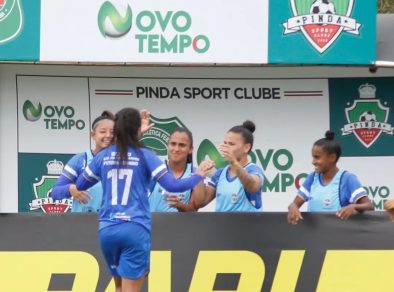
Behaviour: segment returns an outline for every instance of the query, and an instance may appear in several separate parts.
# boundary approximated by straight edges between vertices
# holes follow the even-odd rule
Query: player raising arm
[[[254,140],[253,133],[255,129],[254,123],[250,121],[246,121],[241,125],[232,127],[227,133],[223,144],[219,145],[219,149],[223,156],[229,163],[226,167],[218,169],[207,186],[207,194],[206,199],[203,205],[206,205],[216,197],[216,212],[257,212],[262,211],[262,193],[261,189],[263,184],[264,178],[262,169],[248,160],[248,155],[252,149]]]
[[[100,180],[103,187],[103,199],[99,213],[99,242],[109,270],[115,281],[116,291],[140,291],[144,279],[149,270],[149,265],[151,226],[151,216],[148,199],[148,187],[151,179],[157,180],[163,187],[172,192],[180,192],[192,188],[200,182],[205,174],[209,172],[213,165],[212,161],[206,161],[200,165],[196,172],[188,178],[176,179],[167,169],[166,165],[152,152],[146,148],[140,146],[139,141],[141,134],[141,120],[138,110],[131,108],[124,108],[117,113],[115,117],[114,137],[115,143],[97,154],[91,163],[87,166],[82,175],[78,177],[76,185],[78,190],[83,190],[87,189]]]

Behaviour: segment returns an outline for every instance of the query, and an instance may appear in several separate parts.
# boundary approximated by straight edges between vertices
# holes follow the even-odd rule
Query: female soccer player
[[[195,188],[179,193],[173,193],[169,192],[158,183],[154,181],[151,187],[151,192],[149,199],[150,208],[151,212],[180,212],[197,211],[197,206],[201,204],[200,202],[204,200],[205,192],[205,187],[202,180]],[[196,170],[192,163],[193,139],[192,133],[188,129],[182,128],[177,128],[170,134],[168,145],[168,162],[166,162],[168,171],[172,173],[177,178],[189,177]]]
[[[100,245],[110,271],[114,278],[117,291],[140,291],[145,276],[149,270],[150,239],[151,221],[147,191],[151,179],[157,180],[164,188],[171,192],[179,192],[192,188],[200,182],[205,174],[209,172],[213,165],[212,161],[204,161],[192,176],[182,179],[176,179],[167,169],[166,165],[151,151],[140,146],[139,141],[141,134],[141,122],[138,110],[131,108],[125,108],[116,113],[114,132],[115,144],[108,147],[96,155],[93,160],[85,169],[82,175],[78,177],[76,184],[78,191],[87,189],[100,180],[103,187],[103,200],[99,214],[99,237]]]
[[[109,146],[112,142],[113,136],[114,118],[113,114],[108,111],[103,111],[103,113],[92,122],[91,137],[95,142],[95,148],[75,155],[69,160],[51,192],[51,197],[56,200],[73,197],[72,212],[98,212],[101,203],[102,191],[101,183],[95,185],[87,191],[78,191],[75,186],[75,182],[78,176],[82,173],[84,169],[92,160],[95,155],[103,149]]]
[[[341,155],[341,146],[334,138],[334,133],[331,131],[327,131],[324,138],[317,140],[312,147],[312,163],[315,167],[315,171],[308,175],[303,184],[299,189],[297,195],[292,203],[288,206],[288,222],[291,224],[297,224],[300,219],[303,219],[299,209],[307,200],[308,204],[308,211],[315,212],[336,212],[336,216],[342,219],[347,219],[356,211],[361,212],[374,209],[372,204],[368,198],[367,194],[355,175],[345,170],[340,170],[337,166],[337,162]]]
[[[223,144],[219,145],[219,149],[223,156],[230,164],[226,167],[218,169],[208,184],[206,193],[207,193],[204,205],[210,202],[216,197],[216,212],[255,212],[262,211],[262,194],[261,189],[263,184],[264,178],[262,169],[253,163],[249,162],[248,155],[252,149],[254,140],[253,133],[255,129],[254,123],[250,121],[246,121],[241,125],[232,127],[227,133]]]

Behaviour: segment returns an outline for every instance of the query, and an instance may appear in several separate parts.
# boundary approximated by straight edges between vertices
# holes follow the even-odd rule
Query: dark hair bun
[[[335,136],[335,133],[332,131],[328,130],[327,132],[326,130],[325,137],[327,140],[334,140]]]
[[[100,117],[113,120],[115,119],[114,114],[107,110],[105,110],[102,112]]]
[[[242,125],[243,127],[247,129],[252,133],[254,132],[256,127],[255,128],[255,124],[252,121],[248,120],[246,120]]]

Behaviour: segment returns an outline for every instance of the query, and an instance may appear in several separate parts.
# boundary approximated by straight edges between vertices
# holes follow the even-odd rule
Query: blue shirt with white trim
[[[214,176],[213,176],[208,184],[216,189],[216,212],[255,212],[262,211],[262,194],[261,189],[255,193],[247,192],[237,176],[232,177],[230,174],[230,170],[229,165],[225,167],[217,170]],[[262,169],[253,163],[249,163],[243,168],[250,174],[257,175],[261,180],[261,186],[263,185],[264,177]]]
[[[91,150],[87,150],[87,151],[74,155],[67,163],[63,170],[62,175],[65,179],[59,179],[52,189],[51,195],[54,199],[58,199],[70,198],[71,196],[69,189],[70,184],[75,183],[78,177],[84,170],[87,165],[92,161],[94,156]],[[72,212],[98,212],[100,208],[102,195],[102,188],[101,183],[98,183],[88,190],[88,192],[92,197],[86,204],[82,204],[73,198]]]
[[[167,202],[167,197],[170,195],[176,195],[179,199],[182,204],[188,204],[190,201],[192,189],[187,190],[182,192],[176,192],[176,193],[168,191],[156,181],[152,181],[152,186],[150,187],[151,191],[149,196],[150,212],[178,212],[177,208],[169,206]],[[180,177],[181,178],[188,177],[195,171],[195,167],[191,166],[193,164],[187,163],[184,172]],[[171,168],[167,166],[168,171],[172,174]]]
[[[167,169],[164,163],[151,151],[145,148],[136,149],[128,146],[128,159],[125,163],[121,164],[118,157],[117,145],[111,145],[96,155],[92,162],[86,167],[83,176],[90,181],[101,181],[103,189],[103,199],[99,214],[100,229],[110,225],[121,223],[125,221],[132,221],[140,224],[149,230],[151,225],[151,218],[149,209],[148,194],[149,183],[152,178],[156,180],[165,173],[167,173]]]
[[[355,175],[347,171],[339,171],[340,176],[338,179],[338,183],[336,187],[338,188],[337,196],[339,197],[339,207],[343,207],[356,202],[362,197],[367,196],[367,194],[365,190]],[[322,174],[314,172],[308,175],[303,184],[298,190],[298,194],[306,201],[310,201],[315,195],[313,192],[314,186],[319,185],[324,187],[322,180]],[[332,188],[326,188],[327,192],[333,192]],[[314,212],[321,211],[321,210],[312,209],[308,211]],[[335,184],[335,176],[332,181],[328,185],[332,183]],[[332,200],[334,201],[334,197]]]

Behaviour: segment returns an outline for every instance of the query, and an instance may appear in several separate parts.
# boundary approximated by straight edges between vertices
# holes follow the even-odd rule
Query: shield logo
[[[337,39],[343,31],[358,35],[361,24],[357,23],[355,19],[351,18],[351,14],[353,10],[354,0],[290,0],[291,4],[292,12],[294,16],[284,23],[285,30],[285,34],[301,31],[304,36],[313,47],[320,53],[325,52]]]
[[[171,132],[177,128],[188,128],[176,117],[164,119],[158,118],[151,115],[151,122],[155,124],[154,127],[147,132],[143,135],[140,141],[147,147],[153,150],[157,155],[162,156],[167,156],[167,146]]]
[[[47,163],[48,175],[43,175],[40,180],[40,181],[33,183],[33,190],[35,199],[29,203],[31,211],[41,209],[45,213],[62,213],[67,212],[72,205],[72,199],[53,200],[53,198],[49,196],[50,193],[61,173],[63,168],[63,163],[60,161],[54,160]]]
[[[48,195],[58,178],[58,176],[54,176],[44,175],[39,182],[33,184],[33,188],[36,199],[30,205],[31,209],[38,205],[44,213],[63,213],[68,211],[69,205],[65,204],[56,204]]]
[[[359,141],[367,148],[373,145],[375,142],[383,132],[392,135],[393,133],[393,129],[391,125],[387,123],[389,115],[390,108],[382,105],[380,100],[375,98],[376,89],[375,86],[368,84],[364,84],[359,87],[360,99],[354,101],[352,105],[344,110],[348,123],[342,129],[342,135],[354,134]]]
[[[0,44],[2,44],[10,41],[17,37],[20,33],[22,29],[23,25],[23,14],[21,5],[20,0],[0,0]]]

